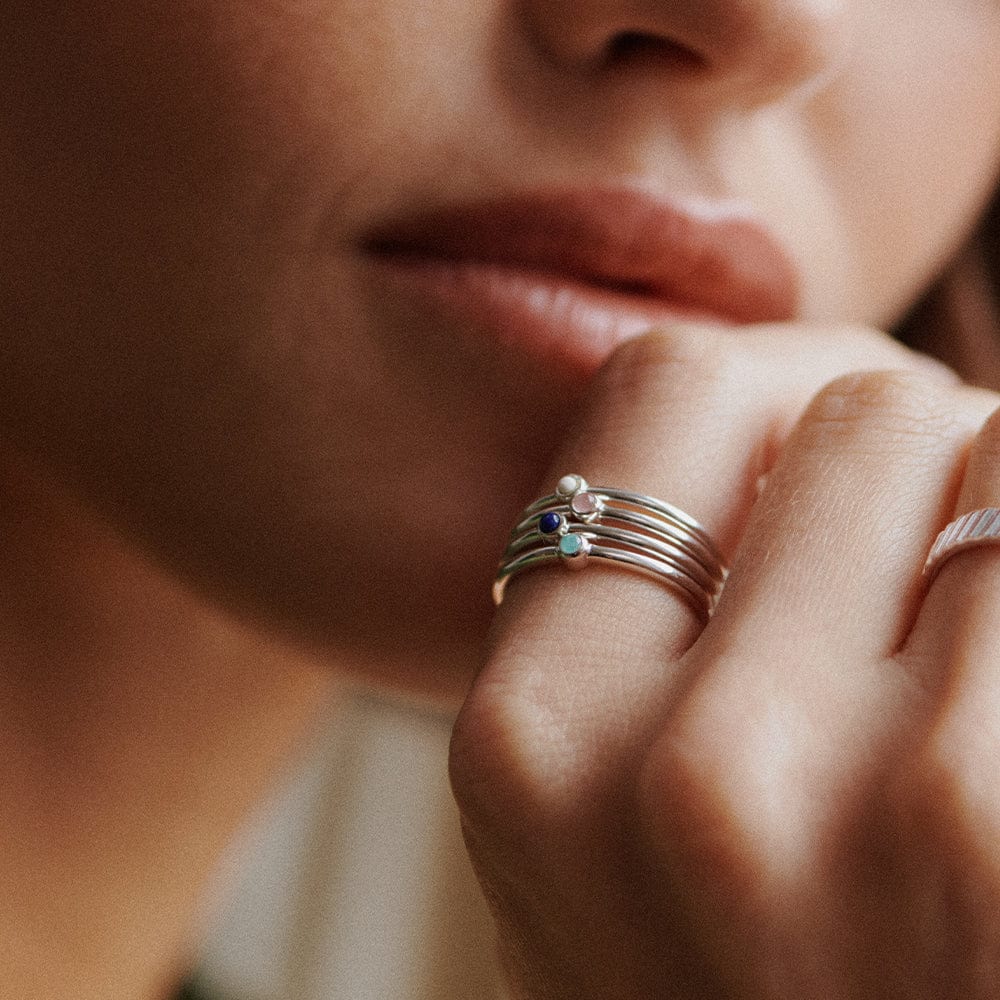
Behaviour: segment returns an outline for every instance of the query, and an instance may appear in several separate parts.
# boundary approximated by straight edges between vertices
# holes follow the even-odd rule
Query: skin
[[[995,604],[1000,580],[995,552],[953,557],[927,593],[919,571],[937,531],[953,516],[988,505],[996,495],[1000,426],[997,396],[909,371],[865,371],[835,378],[804,408],[757,500],[755,456],[785,408],[799,409],[795,390],[774,377],[775,334],[760,329],[737,351],[702,329],[657,334],[629,343],[605,370],[557,469],[590,467],[601,480],[642,471],[656,486],[667,485],[733,553],[725,593],[708,627],[643,579],[586,572],[571,589],[555,574],[527,574],[503,601],[482,671],[457,719],[450,765],[468,846],[498,922],[506,967],[518,998],[850,998],[991,998],[1000,982],[1000,945],[994,918],[1000,875],[997,845]],[[689,445],[691,438],[710,442],[727,477],[711,477]],[[798,368],[838,363],[801,338]],[[660,429],[667,416],[686,433],[665,443]],[[634,448],[623,458],[618,441],[626,431]]]
[[[892,530],[893,580],[912,580],[916,557],[956,504],[997,495],[959,467],[993,401],[932,376],[834,391],[848,401],[843,441],[828,443],[800,427],[765,505],[752,506],[746,453],[773,461],[810,397],[852,369],[921,367],[882,337],[955,256],[994,188],[1000,156],[1000,7],[968,0],[861,3],[794,0],[466,3],[187,0],[182,6],[111,1],[52,12],[15,0],[0,46],[1,309],[12,332],[0,346],[3,560],[3,784],[33,822],[3,818],[4,880],[21,888],[3,914],[12,953],[0,984],[19,997],[152,996],[176,965],[197,891],[231,830],[275,773],[336,672],[425,697],[456,698],[481,659],[496,551],[516,513],[570,458],[594,480],[635,481],[697,513],[734,555],[752,517],[755,538],[776,539],[794,496],[818,494],[815,455],[874,474],[921,456],[913,522]],[[730,619],[703,648],[679,609],[637,580],[615,582],[626,607],[646,608],[610,651],[582,629],[551,578],[513,587],[458,733],[454,775],[474,854],[502,922],[512,968],[526,996],[653,996],[684,941],[702,942],[690,967],[676,973],[679,997],[750,967],[748,996],[787,996],[751,958],[779,954],[772,968],[819,970],[821,954],[838,957],[829,980],[803,979],[814,995],[862,995],[874,958],[829,932],[812,953],[777,920],[811,874],[832,886],[831,868],[816,865],[815,816],[793,845],[796,879],[740,848],[778,843],[778,821],[747,833],[741,825],[764,765],[745,774],[740,794],[718,786],[725,739],[752,738],[766,705],[732,711],[736,688],[704,682],[688,702],[661,681],[664,654],[683,676],[736,677],[734,643],[774,618],[774,595],[815,582],[779,558],[775,571],[739,584]],[[804,279],[797,322],[751,335],[679,326],[653,348],[625,348],[598,382],[516,361],[499,367],[492,349],[413,311],[374,282],[360,243],[376,223],[421,208],[548,185],[608,181],[751,203],[789,250]],[[881,715],[849,711],[828,745],[857,747],[850,760],[774,786],[772,820],[796,797],[834,801],[837,821],[880,800],[855,767]],[[971,614],[963,640],[913,655],[937,679],[961,667],[983,682],[987,621]],[[552,761],[524,755],[540,732],[517,712],[525,690],[554,713],[574,763],[553,784]],[[859,918],[877,930],[920,889],[904,856]],[[889,446],[873,412],[898,429],[934,385],[927,445]],[[816,634],[815,664],[844,647],[817,600],[788,625],[788,635]],[[691,843],[663,814],[681,796],[680,817],[724,815],[722,844]],[[555,698],[578,688],[554,651],[564,637],[594,666],[588,697]],[[834,842],[841,857],[870,856],[871,830],[899,827],[883,813]],[[894,655],[924,610],[912,587],[891,606]],[[640,924],[664,949],[647,955],[624,890],[640,876],[651,886]],[[817,890],[801,904],[807,927],[854,902]],[[689,440],[730,442],[710,469],[683,464]],[[893,955],[939,955],[938,974],[954,954],[902,934]],[[857,515],[843,535],[870,566],[876,550]],[[714,900],[681,925],[662,916],[677,898]],[[628,57],[606,59],[608,43],[624,31],[646,38]],[[808,677],[856,676],[876,654],[852,649],[852,662]],[[884,594],[888,579],[843,579],[839,593]],[[899,792],[898,807],[915,825],[930,792]],[[880,690],[884,712],[907,723],[923,714]],[[568,890],[584,870],[612,873],[581,899]],[[552,872],[551,897],[524,902],[537,871]],[[46,898],[98,921],[48,920]],[[622,802],[637,810],[636,826],[606,834]],[[634,941],[633,978],[612,959],[622,938]],[[934,858],[968,856],[928,836],[918,842]],[[615,442],[580,431],[610,412]],[[557,928],[528,955],[515,944],[537,928]],[[569,899],[576,922],[552,920],[551,899]],[[678,462],[659,458],[669,412]],[[457,541],[450,518],[472,508],[478,517]],[[751,887],[736,907],[718,892],[734,880]],[[609,583],[599,578],[581,606],[602,607]],[[553,610],[547,634],[525,594]],[[608,938],[577,933],[597,912]],[[477,794],[483,787],[511,787],[507,803]],[[787,636],[761,663],[790,660]],[[970,902],[962,925],[981,929],[990,930]],[[867,793],[847,802],[828,790],[863,786]],[[827,554],[832,540],[822,533],[807,544]],[[54,827],[93,836],[43,837]],[[873,882],[858,865],[857,896]],[[672,415],[691,413],[688,438]],[[623,850],[636,867],[614,872]],[[260,753],[240,752],[250,732]]]
[[[890,325],[951,254],[993,186],[1000,150],[1000,72],[995,61],[1000,15],[994,4],[758,2],[683,6],[672,16],[653,3],[576,5],[567,31],[566,5],[550,0],[520,4],[408,3],[190,1],[182,6],[116,2],[50,14],[16,1],[0,70],[10,112],[3,117],[3,309],[23,335],[5,339],[0,373],[0,419],[11,442],[52,469],[196,587],[266,626],[283,631],[355,670],[411,685],[460,690],[491,611],[486,595],[498,540],[538,482],[582,384],[527,364],[498,367],[492,351],[436,326],[375,284],[358,243],[375,223],[423,207],[557,183],[628,180],[658,192],[747,199],[788,247],[803,275],[802,321]],[[601,46],[626,28],[669,41],[677,32],[715,68],[699,75],[656,56],[601,68]],[[472,505],[479,516],[456,546],[448,518]]]

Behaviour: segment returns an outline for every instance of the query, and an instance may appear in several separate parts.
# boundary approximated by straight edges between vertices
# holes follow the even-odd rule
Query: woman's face
[[[581,391],[616,339],[687,308],[721,318],[893,323],[958,245],[995,184],[1000,142],[1000,5],[984,0],[288,0],[191,0],[170,4],[117,0],[57,6],[14,0],[0,46],[0,230],[4,256],[0,285],[7,332],[0,357],[0,418],[5,436],[76,486],[177,570],[230,605],[359,665],[375,656],[419,684],[457,681],[489,618],[489,579],[513,515],[529,499]],[[675,267],[698,259],[706,241],[731,247],[710,259],[700,292]],[[730,280],[750,282],[734,312],[716,290]],[[753,260],[768,260],[764,291],[751,289]],[[655,273],[638,273],[648,244]]]

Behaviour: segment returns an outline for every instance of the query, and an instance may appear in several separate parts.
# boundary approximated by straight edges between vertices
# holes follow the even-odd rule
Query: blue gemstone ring
[[[525,508],[513,530],[499,565],[493,588],[494,603],[500,604],[509,579],[530,568],[558,561],[571,570],[583,569],[595,560],[616,564],[657,579],[679,594],[706,620],[712,613],[728,572],[718,548],[703,527],[689,515],[670,504],[642,494],[614,488],[590,487],[583,477],[575,474],[562,477],[553,492]]]
[[[548,511],[539,516],[538,521],[538,530],[540,534],[545,535],[552,536],[560,534],[564,532],[566,523],[565,518],[561,515],[553,511]]]

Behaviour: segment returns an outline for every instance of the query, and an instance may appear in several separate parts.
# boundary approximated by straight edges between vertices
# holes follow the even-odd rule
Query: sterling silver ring
[[[932,580],[947,559],[961,551],[971,548],[991,544],[1000,544],[1000,508],[989,507],[971,512],[953,521],[939,534],[930,551],[924,567],[923,574],[928,580]]]
[[[706,531],[694,518],[669,503],[638,493],[609,487],[590,487],[580,475],[572,474],[562,477],[553,493],[530,504],[518,518],[500,562],[493,588],[494,603],[501,604],[508,581],[519,572],[542,565],[561,561],[568,569],[582,569],[593,560],[604,560],[655,578],[671,587],[707,620],[713,611],[727,573],[721,553]]]

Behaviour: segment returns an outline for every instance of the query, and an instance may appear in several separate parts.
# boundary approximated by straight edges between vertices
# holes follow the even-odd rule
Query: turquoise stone
[[[559,545],[560,554],[564,556],[571,557],[578,556],[583,551],[584,545],[583,539],[579,536],[574,534],[568,534],[560,538]]]

